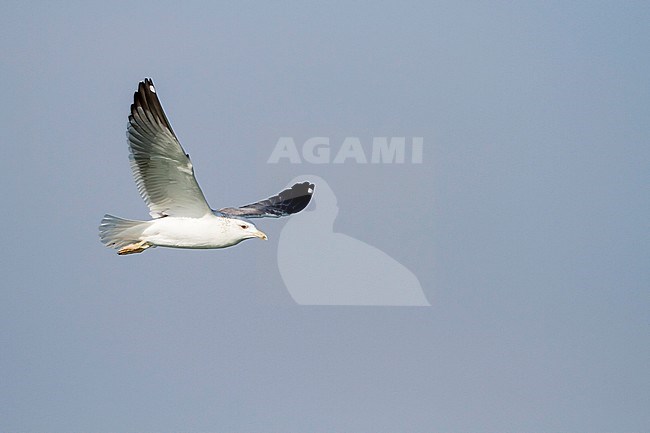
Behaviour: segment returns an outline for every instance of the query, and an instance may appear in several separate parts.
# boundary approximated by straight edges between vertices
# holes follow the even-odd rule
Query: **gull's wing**
[[[200,217],[212,211],[211,210],[194,176],[193,167],[190,160],[177,139],[159,101],[152,79],[146,79],[139,83],[137,92],[135,92],[127,129],[127,136],[130,149],[131,168],[140,194],[148,206],[152,217],[157,218],[165,216]]]
[[[269,217],[281,217],[299,212],[305,208],[309,203],[314,191],[314,184],[307,182],[302,183],[298,183],[274,196],[258,202],[242,206],[238,208],[223,208],[217,211],[227,216],[250,218]]]

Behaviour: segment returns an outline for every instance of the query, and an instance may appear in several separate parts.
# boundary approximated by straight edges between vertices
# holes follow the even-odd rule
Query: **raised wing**
[[[130,158],[132,170],[138,190],[149,208],[151,216],[155,218],[166,216],[200,217],[212,211],[211,210],[195,178],[192,163],[176,137],[160,103],[152,79],[146,79],[139,83],[137,92],[135,92],[127,129],[127,136],[130,149]]]
[[[309,203],[313,195],[314,189],[314,184],[307,182],[294,184],[291,188],[285,190],[274,196],[258,202],[242,206],[238,208],[222,208],[218,212],[228,216],[249,218],[272,217],[281,217],[299,212],[305,208]]]

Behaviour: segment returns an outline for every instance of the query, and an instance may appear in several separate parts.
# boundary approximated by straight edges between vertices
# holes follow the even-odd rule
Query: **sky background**
[[[647,2],[335,2],[317,5],[295,2],[53,2],[3,1],[0,7],[0,120],[3,147],[0,270],[0,432],[496,432],[637,432],[650,430],[650,263],[648,219],[650,212],[650,7]],[[277,241],[285,220],[258,221],[270,242],[250,240],[227,250],[191,251],[160,248],[121,258],[98,242],[97,227],[104,212],[142,220],[149,216],[130,175],[125,138],[127,113],[139,80],[151,76],[175,131],[192,158],[199,183],[213,207],[239,205],[270,196],[300,174],[324,178],[336,194],[339,212],[333,229],[384,251],[416,275],[432,307],[297,306],[282,283],[277,264]],[[299,144],[314,136],[329,136],[334,153],[346,137],[357,136],[368,151],[374,136],[424,137],[423,164],[266,164],[278,139],[289,136]]]

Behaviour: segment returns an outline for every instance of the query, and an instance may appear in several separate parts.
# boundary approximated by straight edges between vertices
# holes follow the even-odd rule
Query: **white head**
[[[239,243],[243,240],[257,237],[264,240],[268,239],[266,234],[256,228],[255,225],[247,221],[242,220],[233,218],[227,218],[227,224],[229,233],[234,239],[235,243]]]

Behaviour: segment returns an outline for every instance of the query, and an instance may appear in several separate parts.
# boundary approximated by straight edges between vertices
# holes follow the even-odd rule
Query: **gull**
[[[125,219],[108,214],[104,215],[99,228],[101,242],[108,247],[118,249],[118,255],[140,253],[152,247],[164,247],[198,249],[214,249],[230,247],[250,238],[268,239],[266,235],[247,219],[253,218],[286,216],[302,211],[309,203],[314,191],[314,184],[309,182],[298,183],[267,199],[238,207],[230,207],[212,210],[196,180],[192,163],[177,138],[164,112],[152,80],[147,78],[139,83],[131,106],[127,129],[130,165],[139,193],[149,208],[152,219],[147,221]]]

